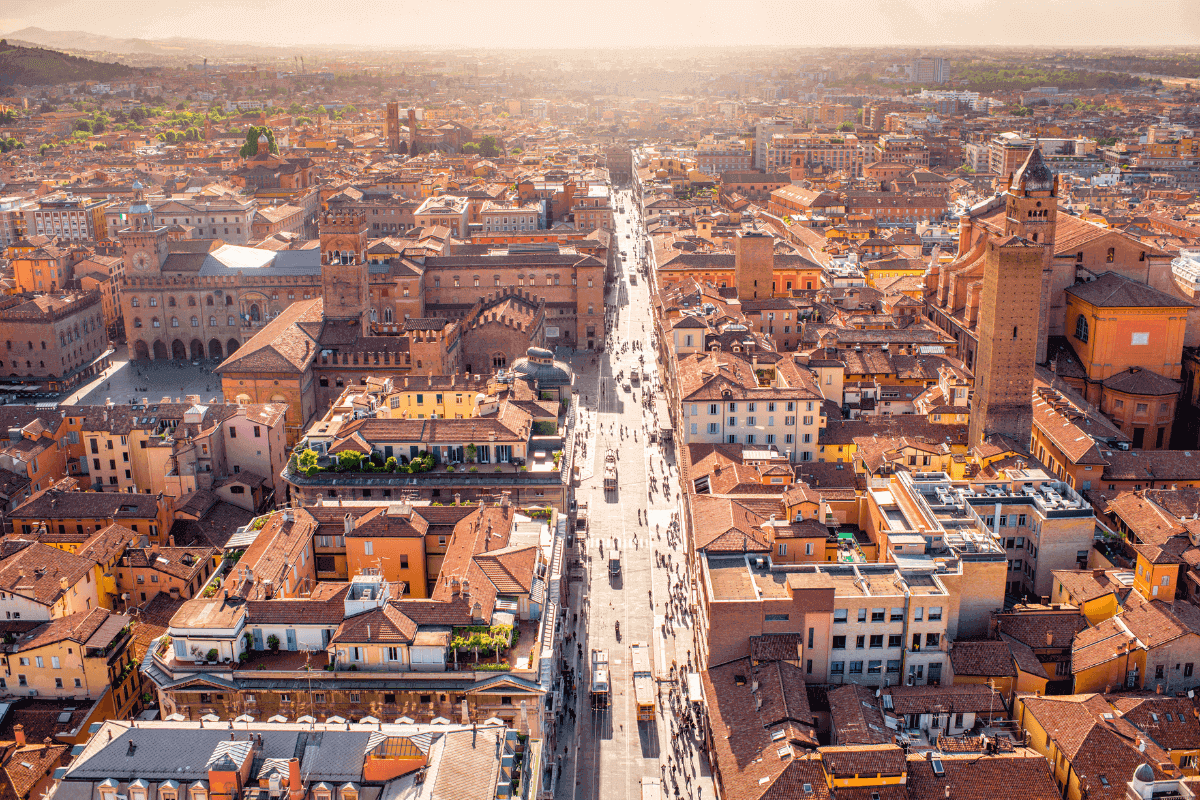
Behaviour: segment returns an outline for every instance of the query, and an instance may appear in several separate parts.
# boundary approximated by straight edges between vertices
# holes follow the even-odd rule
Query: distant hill
[[[88,80],[105,81],[118,80],[139,73],[137,69],[121,64],[100,62],[52,50],[9,44],[7,40],[0,40],[0,85],[20,84],[28,86],[57,84]]]

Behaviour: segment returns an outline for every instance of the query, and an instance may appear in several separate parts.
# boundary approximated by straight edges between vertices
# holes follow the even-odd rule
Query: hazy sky
[[[327,0],[169,0],[160,4],[139,0],[0,0],[0,31],[10,32],[31,25],[53,30],[76,30],[121,37],[162,38],[181,36],[287,45],[354,43],[389,46],[500,47],[739,45],[819,46],[938,45],[1200,45],[1200,0],[851,0],[639,0],[633,3],[622,0],[358,0],[338,3]]]

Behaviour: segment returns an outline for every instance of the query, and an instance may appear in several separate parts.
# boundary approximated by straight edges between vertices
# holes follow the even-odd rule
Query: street
[[[642,778],[661,780],[663,797],[715,797],[697,731],[700,711],[686,701],[688,662],[694,660],[690,615],[692,600],[684,542],[678,532],[678,471],[673,442],[650,442],[647,436],[658,430],[653,399],[660,377],[654,354],[650,278],[639,274],[635,286],[629,282],[644,254],[634,196],[627,190],[616,194],[616,246],[627,253],[608,298],[610,340],[594,366],[578,371],[579,412],[576,462],[582,466],[575,499],[587,508],[589,531],[578,544],[585,577],[572,585],[571,612],[578,615],[577,642],[566,651],[573,661],[575,728],[560,738],[562,756],[555,797],[583,800],[642,797]],[[629,646],[648,643],[656,702],[653,722],[637,721]],[[591,649],[608,651],[611,687],[609,708],[593,713],[588,694]],[[604,490],[604,454],[611,448],[618,455],[617,490]],[[647,378],[624,388],[633,370],[645,371]],[[609,575],[614,548],[620,555],[620,573]]]

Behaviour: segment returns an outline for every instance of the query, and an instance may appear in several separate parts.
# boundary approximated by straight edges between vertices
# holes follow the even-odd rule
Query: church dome
[[[1134,774],[1134,780],[1146,783],[1151,783],[1155,781],[1155,776],[1153,770],[1148,763],[1142,763],[1136,770]]]
[[[547,349],[535,347],[529,347],[526,356],[515,360],[511,368],[512,372],[528,379],[536,379],[540,388],[547,388],[569,386],[573,383],[573,370],[564,362],[555,360],[551,351]]]
[[[1030,153],[1025,162],[1013,175],[1013,187],[1022,191],[1053,191],[1055,177],[1053,172],[1043,160],[1040,148],[1034,148]]]

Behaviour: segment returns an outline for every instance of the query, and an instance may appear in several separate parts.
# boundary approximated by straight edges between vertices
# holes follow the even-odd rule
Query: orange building
[[[1073,285],[1066,290],[1066,319],[1068,339],[1086,374],[1082,394],[1100,409],[1130,438],[1135,448],[1160,449],[1169,446],[1178,393],[1187,320],[1191,305],[1184,300],[1112,272],[1105,272],[1093,281]]]

